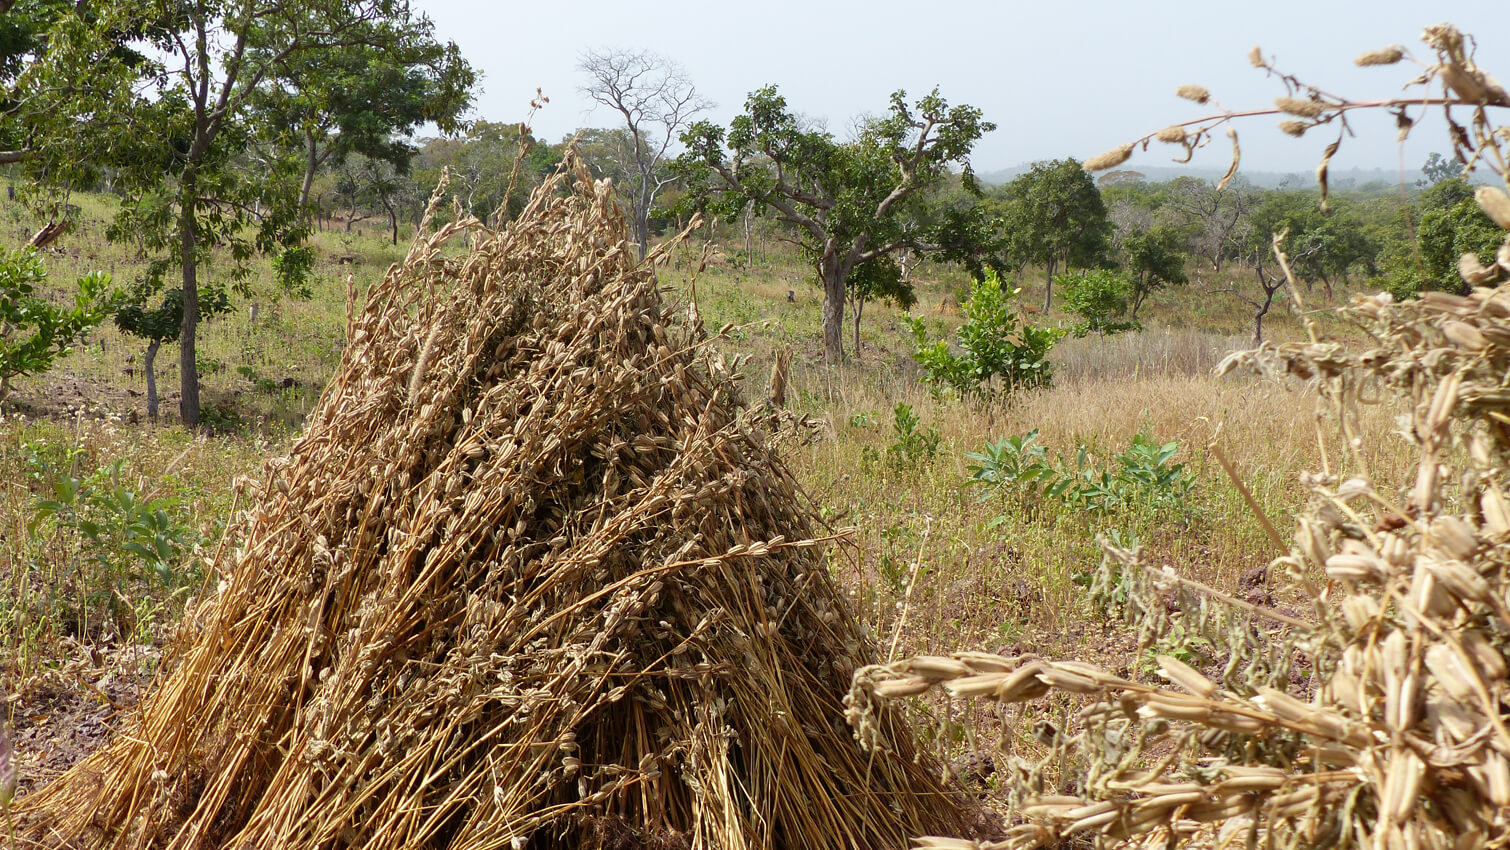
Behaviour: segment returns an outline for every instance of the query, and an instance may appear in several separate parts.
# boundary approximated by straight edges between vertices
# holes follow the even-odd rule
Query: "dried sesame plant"
[[[219,561],[220,586],[187,621],[174,665],[111,745],[19,803],[21,830],[37,845],[124,848],[255,848],[900,847],[915,833],[960,831],[961,809],[896,720],[880,721],[891,757],[863,752],[842,720],[841,694],[872,650],[827,577],[815,523],[786,468],[769,452],[762,416],[743,407],[731,369],[711,352],[700,327],[663,299],[650,263],[637,264],[618,205],[572,155],[514,222],[495,232],[468,218],[421,236],[350,320],[343,364],[288,458],[270,464],[227,536],[239,548]],[[460,235],[471,239],[461,256],[441,249]]]
[[[1140,551],[1108,545],[1094,592],[1130,617],[1146,646],[1167,629],[1172,610],[1213,646],[1222,671],[1211,678],[1173,656],[1158,655],[1159,674],[1175,687],[1140,682],[1083,663],[969,653],[917,658],[858,671],[848,705],[862,741],[870,743],[872,709],[886,701],[940,687],[952,697],[989,699],[1029,715],[1031,702],[1057,691],[1085,701],[1074,730],[1047,729],[1048,755],[1040,761],[1013,758],[1005,777],[1018,820],[1003,840],[922,839],[919,847],[1028,849],[1083,835],[1107,846],[1135,839],[1179,843],[1196,835],[1220,847],[1469,848],[1510,844],[1510,687],[1506,659],[1510,637],[1510,282],[1459,296],[1436,292],[1398,304],[1387,294],[1357,299],[1341,313],[1361,329],[1368,344],[1352,346],[1318,339],[1230,355],[1223,369],[1248,368],[1273,378],[1312,382],[1341,431],[1359,476],[1341,481],[1324,455],[1322,472],[1302,478],[1314,498],[1295,529],[1292,547],[1271,565],[1305,603],[1298,617],[1234,599],[1145,562]],[[1358,440],[1358,408],[1390,396],[1404,401],[1401,431],[1420,452],[1415,478],[1399,491],[1370,479]],[[1469,285],[1510,279],[1510,194],[1486,185],[1477,190],[1478,204],[1508,233],[1492,270],[1465,256],[1460,270]],[[1444,62],[1432,72],[1463,93],[1461,40],[1434,27]],[[1475,140],[1477,154],[1501,150],[1503,132]]]
[[[1354,62],[1360,66],[1385,66],[1411,60],[1423,70],[1405,86],[1419,88],[1419,94],[1399,98],[1352,100],[1317,87],[1279,69],[1257,46],[1249,54],[1250,63],[1280,81],[1285,91],[1270,108],[1223,112],[1175,124],[1085,161],[1085,169],[1095,171],[1116,167],[1155,141],[1181,148],[1184,154],[1175,161],[1188,162],[1196,149],[1210,143],[1215,129],[1224,127],[1232,145],[1232,160],[1218,187],[1223,189],[1237,173],[1242,155],[1233,120],[1261,115],[1283,115],[1278,128],[1296,138],[1323,127],[1335,127],[1337,137],[1326,145],[1316,171],[1324,210],[1327,204],[1329,164],[1346,136],[1353,134],[1348,118],[1356,110],[1386,110],[1393,114],[1402,141],[1428,110],[1440,109],[1446,121],[1454,156],[1470,171],[1481,165],[1493,171],[1510,187],[1510,129],[1495,126],[1489,115],[1492,108],[1510,108],[1510,93],[1474,61],[1474,40],[1447,23],[1425,28],[1421,38],[1433,54],[1434,62],[1415,60],[1404,47],[1396,45],[1362,54]],[[1215,104],[1211,91],[1199,85],[1183,85],[1176,95],[1203,105]],[[1460,119],[1466,110],[1466,124]]]

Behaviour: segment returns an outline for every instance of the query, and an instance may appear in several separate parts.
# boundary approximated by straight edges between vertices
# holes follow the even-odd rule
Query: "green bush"
[[[59,358],[65,355],[112,312],[117,297],[110,290],[110,275],[93,272],[79,280],[72,309],[54,306],[37,293],[47,274],[33,250],[0,252],[0,400],[8,394],[11,380],[16,377],[44,372]]]
[[[988,397],[1020,388],[1047,385],[1051,379],[1050,349],[1065,335],[1061,330],[1033,326],[1010,301],[1020,290],[1004,290],[996,272],[988,269],[985,276],[972,285],[969,298],[962,308],[964,322],[956,333],[957,354],[946,340],[931,340],[922,319],[908,318],[914,341],[914,358],[923,369],[926,380],[938,387],[949,387],[963,396]]]
[[[972,473],[971,484],[983,485],[980,495],[982,499],[988,498],[995,488],[1013,488],[1036,494],[1038,485],[1053,476],[1048,460],[1046,448],[1038,442],[1039,432],[1035,429],[1025,435],[1002,438],[993,443],[988,442],[981,452],[967,452],[964,457],[973,462],[967,467]]]
[[[204,541],[188,521],[188,511],[174,497],[146,498],[126,484],[124,459],[82,475],[77,469],[85,454],[77,450],[65,453],[59,462],[57,452],[29,444],[24,447],[28,473],[38,494],[32,501],[33,517],[28,530],[33,539],[49,539],[72,565],[75,600],[74,612],[82,635],[108,614],[119,623],[121,611],[140,590],[151,585],[173,592],[199,581],[199,566],[192,558],[193,549]]]
[[[1448,180],[1423,193],[1419,223],[1415,227],[1415,243],[1407,241],[1393,246],[1384,260],[1385,284],[1398,301],[1413,297],[1423,291],[1436,290],[1465,294],[1470,289],[1459,274],[1459,260],[1465,254],[1472,253],[1484,264],[1493,266],[1495,253],[1505,239],[1505,232],[1480,207],[1467,184],[1460,180]]]
[[[922,427],[920,420],[910,405],[899,402],[894,409],[892,442],[885,450],[884,459],[887,467],[894,470],[902,470],[915,467],[924,462],[933,460],[940,452],[942,437],[933,426]],[[868,446],[862,452],[862,468],[869,470],[879,467],[883,458],[882,453],[876,448]],[[865,427],[874,416],[857,414],[851,417],[851,424],[861,423],[856,427]]]
[[[1083,321],[1072,331],[1077,338],[1092,332],[1108,335],[1141,329],[1141,324],[1134,320],[1123,320],[1129,310],[1130,300],[1134,293],[1134,281],[1122,271],[1108,269],[1096,269],[1070,274],[1057,275],[1054,282],[1060,289],[1065,305]]]
[[[1085,444],[1078,445],[1071,459],[1057,453],[1052,462],[1035,429],[1024,436],[1005,438],[986,445],[982,451],[966,453],[972,477],[968,484],[983,487],[982,499],[1004,490],[1073,510],[1101,514],[1125,511],[1185,514],[1190,510],[1187,500],[1193,484],[1183,464],[1171,462],[1180,449],[1177,442],[1158,444],[1144,434],[1135,435],[1128,447],[1109,464],[1096,462]]]
[[[934,427],[920,428],[920,421],[910,405],[899,403],[894,407],[893,442],[888,448],[888,455],[894,468],[903,468],[935,458],[939,454],[941,437]]]

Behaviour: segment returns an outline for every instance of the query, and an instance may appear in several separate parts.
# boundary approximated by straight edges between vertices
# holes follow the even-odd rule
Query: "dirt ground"
[[[77,654],[60,669],[37,675],[22,683],[16,692],[8,695],[18,770],[18,800],[35,788],[44,785],[108,742],[146,691],[160,660],[160,650],[150,646],[129,646],[107,654],[76,645]]]

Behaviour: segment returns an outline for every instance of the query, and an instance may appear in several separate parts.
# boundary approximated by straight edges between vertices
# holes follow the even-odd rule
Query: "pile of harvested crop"
[[[343,364],[289,458],[274,465],[231,530],[219,590],[194,614],[175,665],[113,745],[24,801],[21,813],[30,835],[49,846],[334,848],[708,847],[896,847],[917,833],[959,830],[959,809],[897,721],[885,719],[885,754],[862,752],[844,722],[841,696],[870,649],[827,578],[813,519],[702,334],[662,300],[650,263],[636,264],[617,205],[574,161],[536,193],[519,219],[496,233],[464,220],[421,240],[369,295],[366,310],[352,319]],[[459,257],[441,252],[448,239],[470,232],[471,246]]]
[[[1221,847],[1457,848],[1503,846],[1510,837],[1510,496],[1510,283],[1462,296],[1435,292],[1398,304],[1388,294],[1358,299],[1343,311],[1371,342],[1363,348],[1318,340],[1233,355],[1227,366],[1247,366],[1274,377],[1313,381],[1329,404],[1360,476],[1341,480],[1329,470],[1305,477],[1314,501],[1298,522],[1292,550],[1273,564],[1309,604],[1309,618],[1299,618],[1229,598],[1144,562],[1139,551],[1110,546],[1095,588],[1103,600],[1116,600],[1148,644],[1167,632],[1173,611],[1227,663],[1217,682],[1167,654],[1158,656],[1159,672],[1175,689],[1133,680],[1082,663],[964,654],[949,658],[918,658],[861,671],[856,681],[855,705],[942,687],[953,695],[1024,705],[1055,690],[1088,696],[1075,733],[1056,734],[1044,762],[1016,761],[1009,770],[1011,793],[1022,817],[1004,841],[926,840],[934,848],[1022,848],[1055,845],[1068,835],[1092,835],[1110,843],[1140,837],[1175,842],[1203,831]],[[1357,409],[1393,395],[1407,404],[1401,432],[1420,452],[1414,480],[1397,492],[1371,481],[1358,444]],[[1510,194],[1483,186],[1477,196],[1486,213],[1510,231]],[[1510,273],[1509,235],[1494,273]],[[1483,265],[1469,254],[1462,262],[1466,282]],[[1067,765],[1080,768],[1061,786],[1051,772]]]

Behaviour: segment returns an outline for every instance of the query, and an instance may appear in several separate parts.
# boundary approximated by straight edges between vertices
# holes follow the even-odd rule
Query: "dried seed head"
[[[1280,97],[1275,100],[1276,106],[1282,111],[1286,113],[1312,119],[1319,117],[1324,113],[1325,104],[1313,100],[1288,97]]]
[[[1090,159],[1084,163],[1084,170],[1089,171],[1099,171],[1115,167],[1125,162],[1131,157],[1133,150],[1133,145],[1126,145],[1106,152]]]
[[[1355,64],[1361,67],[1383,65],[1390,65],[1398,63],[1404,56],[1403,48],[1397,44],[1389,47],[1366,52],[1355,59]]]
[[[1482,186],[1475,193],[1476,200],[1482,209],[1503,229],[1510,230],[1510,197],[1504,190],[1491,186]]]
[[[1256,68],[1266,68],[1267,64],[1263,57],[1261,47],[1256,45],[1249,51],[1248,58],[1251,65]]]
[[[1474,253],[1469,252],[1461,255],[1458,267],[1459,275],[1465,282],[1475,286],[1486,284],[1495,280],[1498,276],[1498,266],[1485,267]]]
[[[1313,124],[1307,122],[1290,120],[1281,122],[1278,127],[1285,133],[1294,137],[1301,137]]]
[[[1211,96],[1209,90],[1202,86],[1187,84],[1179,87],[1176,92],[1177,96],[1201,104],[1205,104],[1209,101]]]
[[[1489,93],[1479,72],[1453,64],[1443,64],[1438,66],[1438,72],[1443,82],[1460,100],[1470,103],[1482,103],[1488,97]]]
[[[1183,127],[1175,126],[1171,126],[1159,131],[1155,136],[1158,141],[1166,143],[1177,144],[1184,143],[1188,135]]]

